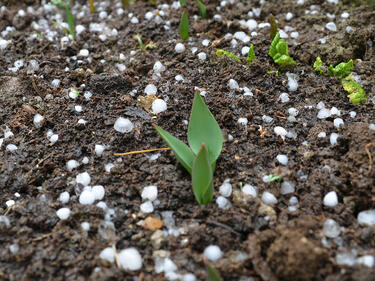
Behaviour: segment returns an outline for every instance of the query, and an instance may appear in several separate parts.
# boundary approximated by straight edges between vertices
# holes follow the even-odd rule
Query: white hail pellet
[[[250,49],[248,46],[244,46],[241,50],[241,54],[244,56],[246,56],[248,53]]]
[[[202,52],[198,53],[198,58],[203,61],[206,60],[207,56],[206,53]]]
[[[9,144],[6,146],[6,150],[11,152],[16,150],[19,148],[15,145],[13,144]]]
[[[142,267],[142,258],[137,249],[133,248],[128,248],[123,250],[117,255],[117,257],[119,262],[121,266],[124,270],[128,270],[135,271],[140,270]]]
[[[287,132],[285,128],[278,126],[277,125],[274,129],[274,133],[278,136],[280,136],[284,141],[286,134],[287,136]]]
[[[58,216],[60,220],[64,220],[68,219],[68,218],[70,215],[70,209],[68,208],[60,208],[60,209],[56,211],[56,215]]]
[[[320,110],[324,108],[325,108],[325,106],[324,102],[320,101],[317,105],[317,109]]]
[[[293,32],[291,32],[290,36],[292,37],[290,38],[297,39],[299,36],[299,32],[295,31]]]
[[[116,65],[117,69],[121,72],[126,70],[126,66],[123,64],[121,64],[117,63]]]
[[[365,256],[360,257],[356,259],[356,264],[363,265],[367,267],[371,268],[373,267],[375,263],[375,259],[374,256],[369,255],[365,255]]]
[[[332,107],[330,111],[331,111],[331,115],[335,115],[340,116],[341,115],[341,111],[336,108],[337,107]]]
[[[110,172],[113,167],[114,167],[116,166],[112,163],[109,163],[105,164],[105,170],[107,173],[111,173]]]
[[[284,103],[289,102],[289,97],[288,93],[284,93],[286,92],[282,93],[281,93],[279,97],[282,103]]]
[[[202,45],[206,47],[208,47],[210,43],[210,40],[206,39],[205,38],[202,42]]]
[[[337,195],[335,191],[331,191],[324,196],[323,200],[323,204],[328,207],[335,207],[338,203],[338,199]]]
[[[332,219],[327,219],[324,224],[323,227],[323,232],[325,236],[330,238],[334,238],[338,237],[341,231],[340,225],[334,220]]]
[[[89,222],[82,222],[81,224],[81,228],[85,231],[89,231],[90,230],[90,226]]]
[[[278,201],[276,197],[271,193],[266,191],[266,192],[263,193],[261,198],[264,203],[268,205],[272,205],[270,206],[277,204]]]
[[[357,219],[359,223],[359,224],[364,225],[371,226],[375,225],[375,209],[371,209],[369,210],[361,211],[358,215]]]
[[[238,123],[244,126],[248,124],[248,119],[246,118],[238,118],[237,124]]]
[[[276,158],[279,163],[283,165],[287,165],[288,163],[288,159],[287,155],[282,154],[278,154]]]
[[[154,16],[154,14],[150,11],[145,14],[145,19],[147,20],[151,20]]]
[[[75,111],[78,113],[82,112],[82,106],[80,105],[75,105]]]
[[[222,196],[220,196],[216,199],[216,203],[217,203],[219,208],[223,209],[227,209],[231,207],[231,205],[229,201],[229,200]]]
[[[295,187],[293,183],[289,181],[283,181],[281,185],[280,192],[283,195],[287,194],[294,193],[295,189]]]
[[[247,43],[250,42],[250,38],[246,33],[242,31],[237,31],[239,32],[235,32],[233,36],[234,36],[234,38],[243,42],[243,43]]]
[[[290,12],[288,12],[285,17],[286,22],[287,21],[289,21],[293,18],[293,14]]]
[[[344,123],[343,119],[339,118],[335,118],[334,121],[334,126],[337,128],[339,128],[344,125]]]
[[[352,111],[349,113],[351,118],[355,118],[357,114],[356,112]]]
[[[369,124],[369,129],[371,130],[375,130],[375,124],[374,123],[370,123],[372,124]]]
[[[153,71],[157,74],[161,74],[160,73],[165,71],[166,69],[164,65],[159,61],[156,61],[153,67]]]
[[[121,133],[128,133],[132,131],[134,127],[133,123],[128,119],[126,118],[120,117],[115,121],[114,128],[115,130]]]
[[[331,110],[330,110],[326,108],[323,108],[319,110],[317,117],[319,119],[325,119],[331,116]]]
[[[145,94],[150,95],[155,95],[157,92],[157,88],[156,86],[152,84],[149,84],[145,87],[144,92]]]
[[[81,34],[86,28],[82,25],[78,25],[75,27],[76,33],[77,35]]]
[[[293,108],[289,108],[288,111],[289,115],[295,117],[297,116],[299,112],[296,108],[292,107]]]
[[[151,201],[147,201],[143,203],[140,206],[140,210],[144,213],[151,213],[155,210],[154,209],[153,205]]]
[[[139,21],[136,17],[132,17],[130,22],[133,24],[138,24],[139,22]]]
[[[330,137],[330,141],[331,145],[335,145],[337,144],[337,140],[339,136],[337,133],[331,133]]]
[[[71,99],[77,99],[79,95],[79,91],[75,90],[76,89],[72,89],[68,92],[70,93],[68,94]],[[68,70],[69,72],[69,69]]]
[[[325,138],[326,137],[326,133],[325,132],[321,132],[316,136],[319,138]]]
[[[78,55],[80,57],[88,57],[89,55],[89,51],[87,49],[84,49],[80,50],[80,51]]]
[[[298,88],[297,75],[292,73],[287,72],[286,74],[288,79],[288,90],[292,92],[297,90]]]
[[[184,79],[182,75],[176,75],[175,78],[176,81],[181,82],[179,81],[184,81]]]
[[[5,202],[5,203],[7,207],[8,208],[12,207],[15,203],[15,201],[13,200],[9,200]]]
[[[141,194],[142,199],[145,200],[153,201],[157,199],[158,191],[157,186],[156,186],[150,185],[152,186],[148,186],[144,187],[144,188]]]
[[[62,192],[59,197],[59,202],[60,200],[62,204],[65,204],[69,202],[70,197],[69,192],[65,191],[66,192]]]
[[[166,102],[162,99],[157,99],[153,101],[152,106],[152,111],[155,115],[156,114],[163,112],[167,110],[167,106]]]
[[[329,30],[329,31],[336,32],[337,30],[336,24],[334,22],[330,22],[326,24],[325,27],[325,28]]]
[[[227,197],[231,196],[232,192],[232,186],[229,181],[226,181],[220,186],[219,191],[222,196]]]
[[[177,43],[175,46],[175,52],[178,53],[183,53],[185,51],[185,47],[183,43]]]
[[[239,89],[239,86],[236,80],[232,79],[230,79],[228,83],[229,88],[233,90]]]
[[[100,253],[99,257],[104,260],[106,260],[112,263],[115,261],[115,249],[112,247],[108,247],[104,249],[100,252]]]
[[[90,175],[86,172],[82,173],[81,173],[76,176],[76,182],[77,184],[81,184],[83,187],[84,185],[84,187],[89,185],[91,181],[91,179]]]
[[[195,275],[191,273],[186,273],[188,274],[184,274],[182,277],[182,280],[180,281],[195,281],[197,280]]]
[[[96,185],[92,187],[92,191],[91,191],[93,194],[95,198],[95,200],[101,200],[103,199],[105,194],[105,190],[103,186],[99,185]]]
[[[36,128],[38,128],[42,127],[42,126],[44,122],[44,117],[42,115],[38,114],[36,114],[33,119],[33,123]]]
[[[95,147],[95,153],[97,156],[101,156],[103,153],[105,149],[105,146],[104,145],[96,144]]]
[[[345,12],[341,14],[341,18],[345,19],[349,18],[349,13],[347,12]]]
[[[95,196],[93,192],[90,190],[85,190],[80,194],[79,199],[79,203],[85,205],[89,205],[93,204],[95,200]]]
[[[207,247],[206,247],[204,251],[204,256],[209,260],[214,262],[218,260],[222,257],[222,253],[220,248],[216,245],[211,245]]]
[[[257,197],[257,187],[249,184],[245,184],[242,189],[242,192],[247,195],[249,195],[253,197]]]
[[[264,116],[263,114],[262,119],[264,122],[269,123],[273,121],[273,118],[269,116],[265,115]]]

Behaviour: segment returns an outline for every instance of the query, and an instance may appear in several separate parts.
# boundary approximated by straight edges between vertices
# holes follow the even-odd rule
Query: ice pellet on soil
[[[16,244],[11,244],[9,247],[10,252],[14,254],[15,253],[19,251],[19,246]]]
[[[375,124],[373,123],[372,122],[369,126],[370,131],[371,130],[375,130]]]
[[[288,38],[288,34],[283,30],[281,29],[279,30],[280,38],[284,39]]]
[[[336,108],[337,107],[332,107],[330,111],[331,113],[331,115],[335,115],[340,116],[341,115],[341,111]]]
[[[134,127],[133,123],[128,119],[126,118],[120,117],[115,121],[114,128],[115,130],[121,133],[128,133],[132,131]]]
[[[337,195],[335,191],[331,191],[325,195],[323,199],[323,203],[325,206],[333,208],[334,207],[338,204],[338,199]]]
[[[286,92],[282,93],[281,93],[279,97],[282,103],[284,103],[289,102],[289,97],[288,93],[284,93]]]
[[[230,79],[228,83],[229,88],[233,90],[238,89],[239,89],[239,86],[236,80],[232,79]]]
[[[332,133],[330,136],[330,141],[331,145],[335,145],[337,144],[337,140],[339,135],[336,133]]]
[[[289,21],[293,18],[293,14],[290,12],[288,12],[285,17],[286,22],[287,21]]]
[[[207,57],[206,53],[202,52],[200,52],[199,54],[198,52],[198,57],[199,59],[204,61],[204,59],[205,61]]]
[[[95,200],[101,200],[103,199],[105,194],[105,190],[103,186],[99,185],[96,185],[92,187],[92,191],[91,191],[93,194],[95,198]]]
[[[151,185],[152,186],[148,186],[144,187],[144,188],[141,194],[142,199],[145,200],[153,201],[157,199],[158,191],[157,186]]]
[[[126,66],[123,64],[121,64],[117,63],[116,65],[117,69],[121,72],[126,70]]]
[[[6,47],[13,41],[9,40],[0,39],[0,49],[2,49],[2,50],[6,48]]]
[[[288,159],[287,155],[282,154],[278,154],[276,158],[279,163],[283,165],[287,165],[288,163]]]
[[[334,121],[334,126],[337,128],[341,128],[339,127],[344,125],[344,123],[343,119],[339,118],[335,118]]]
[[[197,280],[195,275],[191,273],[186,273],[188,274],[184,274],[182,277],[182,281],[195,281]]]
[[[288,78],[288,90],[292,92],[297,90],[298,88],[297,75],[292,73],[287,72],[286,74]]]
[[[243,41],[241,42],[246,43],[250,42],[250,38],[246,33],[242,31],[237,31],[239,32],[235,32],[233,36],[238,40]]]
[[[167,106],[166,102],[162,99],[157,99],[153,101],[152,106],[152,111],[155,115],[156,114],[163,112],[167,110]]]
[[[185,47],[184,44],[180,43],[177,43],[175,46],[175,52],[179,53],[183,53],[185,51]]]
[[[361,265],[363,265],[367,267],[373,267],[375,263],[375,259],[374,256],[369,255],[365,255],[365,256],[360,257],[356,259],[356,264]]]
[[[86,172],[82,173],[81,173],[76,176],[76,183],[79,184],[83,185],[84,187],[89,185],[91,180],[91,179],[90,175]]]
[[[271,193],[266,191],[266,192],[263,193],[261,198],[264,203],[268,205],[272,205],[270,206],[277,204],[277,202],[278,202],[276,197]]]
[[[5,202],[5,203],[7,207],[8,208],[12,207],[15,203],[15,201],[13,200],[9,200]]]
[[[299,111],[295,108],[291,107],[293,108],[289,108],[288,111],[289,115],[292,116],[296,117],[298,115]]]
[[[145,19],[147,20],[151,20],[153,18],[154,14],[150,11],[145,14]]]
[[[225,182],[220,186],[219,191],[222,196],[227,197],[231,196],[232,192],[232,186],[229,181],[225,180],[227,181],[223,181]]]
[[[85,156],[82,160],[83,165],[84,164],[88,164],[89,162],[89,161],[88,157]]]
[[[246,56],[248,53],[250,49],[248,46],[244,46],[241,50],[241,54],[244,56]]]
[[[159,61],[156,61],[153,67],[153,71],[158,74],[165,71],[166,69],[164,65]]]
[[[68,219],[68,218],[70,215],[70,209],[68,208],[60,208],[60,209],[56,211],[56,215],[58,216],[60,220],[64,220]]]
[[[105,146],[104,145],[96,144],[95,147],[95,153],[97,156],[101,156],[103,153],[105,149]]]
[[[6,150],[11,152],[16,150],[19,148],[15,145],[13,144],[9,144],[6,146]]]
[[[206,47],[208,47],[210,43],[210,40],[206,39],[205,38],[202,42],[202,45]]]
[[[229,200],[222,196],[219,196],[216,200],[216,202],[219,208],[223,209],[227,209],[231,207],[231,202],[230,204]]]
[[[69,202],[70,197],[69,192],[65,191],[66,192],[62,192],[59,197],[59,202],[60,200],[62,204],[65,204]]]
[[[145,94],[150,95],[155,95],[157,92],[157,88],[156,86],[152,84],[149,84],[145,87],[144,92]]]
[[[246,126],[248,122],[247,118],[238,118],[238,121],[236,121],[240,124],[245,126],[245,124]]]
[[[79,197],[79,203],[85,205],[90,205],[94,203],[95,199],[95,194],[90,190],[86,190],[82,192]]]
[[[324,224],[323,227],[323,232],[325,236],[331,238],[335,238],[339,236],[341,231],[340,225],[334,220],[332,219],[327,219]]]
[[[242,192],[247,195],[249,195],[255,198],[256,196],[257,198],[257,187],[249,184],[245,184],[242,189]]]
[[[112,247],[108,247],[104,249],[100,252],[100,253],[99,257],[104,260],[106,260],[112,263],[115,261],[115,249]]]
[[[284,127],[276,126],[274,129],[274,133],[278,136],[280,136],[284,141],[286,134],[287,136],[287,132],[286,129],[282,128]]]
[[[107,204],[105,202],[101,201],[97,203],[96,206],[104,210],[105,211],[108,209]]]
[[[325,132],[321,132],[316,136],[319,138],[325,138],[326,137],[326,133]]]
[[[82,222],[81,224],[81,228],[85,231],[89,231],[90,229],[90,223],[88,222]]]
[[[36,128],[38,128],[42,127],[44,121],[44,117],[42,115],[38,114],[36,114],[33,119],[33,123]]]
[[[207,247],[206,247],[204,251],[204,256],[209,260],[214,262],[218,260],[222,257],[222,253],[220,248],[216,245],[211,245]]]
[[[264,122],[269,123],[273,121],[273,118],[269,116],[265,115],[264,116],[263,114],[262,119]]]
[[[9,217],[3,216],[5,215],[0,215],[0,229],[3,228],[9,228],[10,226],[10,222],[8,218]]]
[[[175,80],[179,82],[180,81],[184,81],[184,79],[182,75],[176,75],[175,78]]]
[[[292,206],[298,205],[298,198],[296,196],[292,196],[289,200],[289,204]]]
[[[112,163],[106,163],[104,167],[106,172],[109,173],[110,173],[111,169],[116,166]]]
[[[329,31],[336,32],[337,30],[336,24],[334,22],[330,22],[326,24],[325,27],[325,28],[329,30]]]
[[[375,225],[375,209],[371,209],[369,210],[363,211],[359,213],[357,219],[359,223],[359,224],[364,225],[371,226]]]
[[[79,95],[79,91],[75,90],[76,89],[72,89],[68,92],[70,93],[68,94],[71,99],[77,99]]]
[[[281,185],[280,192],[282,195],[291,194],[289,193],[294,193],[295,189],[295,187],[293,183],[289,181],[283,181]]]
[[[153,205],[151,201],[147,201],[143,203],[140,206],[140,210],[144,213],[151,213],[155,210],[154,209]]]
[[[89,55],[89,51],[86,49],[81,49],[78,55],[78,56],[83,57],[88,57]]]
[[[76,33],[77,35],[81,34],[86,28],[82,25],[78,25],[75,27]]]
[[[117,255],[119,263],[124,270],[128,270],[135,271],[140,270],[142,267],[142,258],[137,249],[133,248],[128,248],[123,250]]]
[[[330,110],[326,108],[322,108],[318,113],[317,118],[320,119],[325,119],[331,116],[331,110]]]
[[[354,266],[356,261],[356,255],[357,255],[355,251],[350,251],[346,252],[338,253],[336,255],[336,263],[339,265]]]
[[[74,107],[76,112],[78,113],[82,112],[82,106],[78,105],[77,105]]]

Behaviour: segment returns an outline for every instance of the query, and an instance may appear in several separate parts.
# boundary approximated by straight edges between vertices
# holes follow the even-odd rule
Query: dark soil
[[[10,227],[0,222],[0,280],[167,280],[163,273],[155,274],[154,257],[163,249],[177,266],[179,274],[194,273],[198,280],[207,280],[203,251],[210,244],[218,245],[223,252],[223,258],[213,264],[224,280],[375,280],[375,269],[360,265],[349,266],[336,263],[336,254],[354,249],[358,256],[375,255],[375,227],[358,225],[358,212],[375,208],[375,164],[369,161],[375,157],[375,146],[365,146],[375,141],[375,131],[368,128],[374,122],[375,64],[375,10],[364,1],[340,1],[337,6],[324,1],[305,0],[305,4],[297,5],[292,0],[268,1],[261,6],[257,1],[229,4],[221,11],[222,21],[213,20],[219,1],[206,1],[209,18],[194,21],[192,15],[199,13],[194,1],[190,8],[190,40],[184,53],[178,55],[173,48],[180,40],[178,30],[181,10],[170,9],[164,20],[170,20],[170,30],[165,30],[164,25],[146,21],[143,14],[158,8],[147,1],[139,1],[118,17],[115,6],[119,1],[109,1],[105,9],[112,18],[99,19],[97,12],[75,20],[87,29],[74,41],[60,43],[65,32],[51,23],[53,13],[38,11],[41,2],[26,1],[10,1],[0,13],[0,31],[12,25],[17,29],[3,38],[13,42],[0,52],[0,124],[4,130],[7,126],[15,136],[4,139],[0,152],[0,213],[9,219]],[[229,177],[232,184],[231,209],[221,209],[214,202],[206,207],[198,206],[193,195],[190,177],[170,151],[136,154],[118,157],[114,153],[166,147],[151,125],[157,124],[186,142],[187,125],[183,121],[188,121],[196,86],[207,91],[205,101],[222,129],[225,140],[223,151],[217,163],[214,182],[217,199],[219,186]],[[280,29],[290,25],[300,34],[297,39],[287,38],[290,53],[298,65],[289,71],[298,75],[298,91],[289,92],[286,71],[280,69],[278,75],[267,72],[279,69],[268,55],[270,28],[256,29],[258,35],[251,38],[257,58],[247,68],[225,57],[218,58],[215,53],[218,48],[240,53],[242,42],[234,49],[225,34],[243,30],[250,35],[249,30],[238,23],[253,8],[263,8],[256,22],[267,22],[269,13],[275,14]],[[148,185],[157,185],[159,203],[150,216],[162,219],[162,211],[173,211],[176,226],[185,229],[178,237],[165,236],[159,245],[152,242],[155,232],[144,228],[140,222],[150,215],[140,212],[142,189]],[[314,72],[312,66],[317,56],[327,65],[353,59],[357,74],[368,97],[368,103],[359,106],[350,103],[338,79]],[[95,205],[80,205],[75,180],[76,175],[86,171],[91,175],[91,185],[104,185],[106,194],[103,201],[116,212],[111,217],[115,230],[105,229],[104,222],[105,212]],[[143,268],[137,272],[124,271],[116,265],[103,260],[98,256],[103,249],[113,245],[119,250],[129,247],[137,248],[143,259]],[[167,101],[168,110],[155,115],[140,101],[145,87],[151,83],[158,87],[157,96]],[[337,130],[333,124],[334,116],[324,120],[318,120],[316,104],[322,101],[327,108],[337,107],[345,124]],[[332,218],[344,228],[339,239],[329,239],[325,245],[322,229],[326,218]],[[51,29],[58,32],[57,39],[48,42],[45,32],[39,31],[41,38],[30,40],[31,35],[36,34],[31,22],[37,22],[46,17]],[[264,183],[262,177],[273,173],[295,184],[296,192],[282,196],[279,182]],[[111,29],[116,28],[119,34],[102,42],[96,33],[89,32],[90,23],[105,23]],[[132,133],[117,133],[112,126],[119,116],[129,118],[135,126]],[[336,191],[340,203],[333,208],[323,206],[323,196],[331,191]],[[264,191],[272,192],[279,200],[275,206],[266,206],[259,198]],[[139,33],[145,42],[152,40],[158,48],[142,51],[133,37]],[[255,198],[245,196],[239,188],[246,183],[257,186],[259,196]],[[245,96],[242,91],[232,91],[228,85],[229,79],[235,79],[241,87],[249,87],[254,96]],[[298,137],[282,139],[273,133],[277,125],[294,132]],[[153,80],[153,65],[159,59],[167,69],[158,80]],[[86,156],[90,161],[69,172],[65,164],[71,159],[81,160]],[[60,220],[55,212],[63,206],[71,208],[69,220]],[[300,205],[295,212],[288,210],[290,196],[297,196]],[[46,118],[42,128],[34,127],[33,118],[37,112]],[[290,106],[299,110],[296,123],[287,120]],[[70,202],[64,205],[57,199],[64,190],[71,194]],[[24,59],[25,66],[15,73],[9,70],[18,59]],[[276,159],[277,154],[286,154],[290,160],[287,166],[280,165]],[[59,135],[58,141],[52,145],[46,136],[48,129]],[[82,48],[89,50],[91,60],[83,58],[74,59]],[[102,156],[95,156],[95,143],[107,146]],[[82,92],[76,101],[68,97],[71,87]],[[338,32],[331,32],[323,27],[330,21],[336,22]],[[35,13],[20,17],[17,12],[33,6]],[[39,62],[39,69],[31,73],[28,66],[31,59]],[[81,11],[88,1],[76,1],[75,15]],[[338,144],[331,145],[329,135],[334,132],[339,133]],[[289,93],[290,102],[282,103],[278,97],[283,92]],[[140,24],[131,24],[127,12],[135,14]],[[83,231],[80,224],[85,221],[91,223],[89,232]],[[316,5],[317,14],[305,14],[311,5]],[[249,123],[244,126],[236,122],[241,117],[246,117]],[[12,152],[6,150],[7,144],[14,144],[19,148]],[[204,51],[208,58],[202,62],[196,55]],[[55,78],[62,82],[56,89],[50,85]],[[263,114],[273,117],[271,124],[262,120]],[[108,163],[116,164],[108,173],[103,166]],[[126,64],[126,70],[119,72],[116,63]],[[295,16],[288,22],[284,19],[288,11]],[[82,113],[75,112],[74,105],[83,105]],[[208,48],[201,45],[204,39],[212,40]],[[174,81],[177,74],[184,76],[184,82]],[[318,132],[327,132],[327,138],[317,138]],[[15,205],[7,209],[7,200],[15,200]],[[10,245],[19,245],[19,251],[11,252]],[[351,15],[346,21],[341,18],[343,11]],[[83,97],[86,90],[93,94],[89,100]],[[149,158],[157,153],[161,154],[155,161]],[[325,45],[318,41],[323,37],[328,38]],[[193,46],[199,49],[194,55],[190,50]],[[335,15],[334,21],[328,18],[327,13]],[[119,62],[120,52],[127,58]],[[351,110],[357,113],[355,118],[350,117]],[[244,254],[244,259],[237,259],[238,253]],[[88,123],[78,124],[81,117]],[[233,135],[233,141],[228,141],[228,134]],[[344,31],[349,24],[353,31]]]

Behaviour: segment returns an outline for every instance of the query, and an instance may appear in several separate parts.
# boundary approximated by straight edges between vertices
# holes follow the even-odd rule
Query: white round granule
[[[288,163],[288,159],[287,155],[282,154],[278,154],[276,158],[279,163],[283,165],[287,165]]]
[[[105,146],[104,145],[96,144],[95,147],[95,153],[97,156],[101,156],[105,149]]]
[[[293,18],[293,14],[290,12],[288,12],[285,17],[286,22],[287,21],[289,21]]]
[[[184,274],[182,277],[182,281],[195,281],[197,280],[195,275],[191,273],[186,273],[188,274]]]
[[[297,39],[299,36],[299,32],[295,31],[293,32],[291,32],[290,36],[292,37],[290,38]]]
[[[374,256],[368,255],[364,255],[366,256],[362,256],[356,259],[356,264],[363,265],[367,267],[372,268],[374,265],[375,264],[375,260]]]
[[[148,186],[144,187],[144,188],[141,194],[142,199],[145,200],[153,201],[157,199],[158,191],[157,186],[156,186],[150,185],[152,186]]]
[[[90,223],[85,221],[86,222],[82,222],[81,224],[81,228],[85,231],[89,231],[90,229]]]
[[[349,13],[348,12],[344,12],[341,14],[341,18],[345,19],[349,18]]]
[[[323,232],[325,236],[330,238],[334,238],[338,237],[341,231],[341,229],[339,225],[335,220],[331,219],[327,219],[324,224],[323,227]]]
[[[140,206],[140,210],[144,213],[151,213],[155,210],[154,209],[153,205],[151,201],[147,201],[143,203]]]
[[[335,118],[334,121],[334,126],[337,128],[341,128],[339,127],[344,125],[344,123],[343,119],[339,118]]]
[[[153,67],[153,71],[156,73],[160,73],[165,71],[166,69],[164,65],[159,61],[155,62],[155,63]]]
[[[78,105],[75,106],[75,111],[78,113],[82,112],[82,106]]]
[[[79,197],[79,203],[85,205],[90,205],[94,203],[95,199],[95,195],[92,191],[88,190],[86,190],[82,192]]]
[[[155,95],[157,92],[157,88],[156,86],[152,84],[149,84],[145,87],[144,92],[145,94],[150,95]]]
[[[335,207],[338,203],[338,199],[337,195],[335,191],[331,191],[324,196],[323,200],[323,204],[328,207]]]
[[[246,118],[239,118],[237,122],[238,123],[245,126],[246,125],[248,124],[248,119]]]
[[[351,118],[355,118],[357,114],[355,111],[352,111],[349,113]]]
[[[120,117],[115,121],[114,128],[115,130],[121,133],[128,133],[132,131],[134,127],[133,123],[128,119],[126,118]]]
[[[216,200],[216,202],[219,208],[223,209],[227,209],[231,207],[231,205],[228,199],[222,196],[219,196]]]
[[[163,112],[167,110],[167,106],[166,102],[162,99],[155,99],[157,100],[153,101],[152,106],[152,111],[155,115],[156,114]]]
[[[283,195],[293,193],[295,190],[295,188],[293,183],[288,181],[283,181],[281,185],[280,192]]]
[[[44,117],[42,115],[38,114],[36,114],[33,119],[33,123],[36,128],[38,128],[42,127],[43,121],[44,121]]]
[[[131,19],[131,23],[134,24],[138,24],[139,22],[139,21],[136,17],[132,17]]]
[[[276,197],[271,193],[266,191],[266,192],[263,193],[261,198],[264,203],[268,205],[273,205],[277,204],[278,201]]]
[[[299,112],[296,108],[292,107],[288,109],[288,112],[290,116],[292,116],[296,117],[297,116]]]
[[[90,175],[86,172],[82,173],[81,173],[76,176],[76,183],[79,184],[80,184],[84,186],[88,186],[90,184],[91,180],[91,179]]]
[[[105,194],[105,190],[103,186],[99,185],[96,185],[92,187],[92,191],[90,191],[94,194],[95,200],[101,200],[103,199]]]
[[[375,124],[374,123],[370,123],[372,124],[369,124],[369,129],[371,130],[375,130]]]
[[[248,53],[250,49],[248,46],[244,46],[241,50],[241,54],[244,56],[246,56]]]
[[[321,132],[316,136],[319,138],[325,138],[326,137],[326,133],[325,132]]]
[[[230,182],[225,182],[220,186],[219,191],[222,196],[227,197],[231,196],[232,192],[232,184],[231,186]]]
[[[230,79],[228,83],[229,88],[233,90],[239,89],[239,86],[236,80],[232,79]]]
[[[205,38],[202,42],[202,45],[206,47],[208,47],[210,43],[210,40],[206,39]]]
[[[337,30],[336,24],[334,22],[330,22],[326,24],[325,27],[325,28],[329,30],[329,31],[336,32]]]
[[[335,145],[337,144],[337,140],[339,135],[336,133],[332,133],[330,136],[330,141],[331,145]]]
[[[80,50],[80,51],[78,55],[80,57],[88,57],[89,55],[89,51],[87,49],[84,49]]]
[[[147,20],[151,20],[154,16],[154,14],[150,11],[145,14],[145,19]]]
[[[202,52],[200,52],[199,54],[198,52],[198,57],[199,59],[204,61],[204,59],[205,61],[207,57],[206,53]]]
[[[285,128],[278,126],[277,125],[274,129],[274,133],[279,136],[283,139],[284,139],[287,134],[287,132]]]
[[[52,144],[56,143],[58,141],[59,135],[57,134],[52,134],[50,138],[51,139],[49,139]]]
[[[81,34],[86,28],[82,25],[78,25],[75,27],[76,33],[77,35]]]
[[[282,103],[284,103],[289,102],[289,97],[288,93],[284,93],[286,92],[282,93],[281,93],[279,97]]]
[[[7,207],[8,208],[12,207],[15,203],[15,201],[13,200],[9,200],[5,202],[5,203]]]
[[[106,203],[102,201],[101,201],[97,203],[96,206],[104,210],[105,212],[108,208],[108,207]]]
[[[247,195],[249,195],[253,197],[257,197],[257,187],[255,186],[253,186],[249,184],[245,184],[242,189],[242,192]]]
[[[99,257],[104,260],[106,260],[112,263],[115,261],[115,251],[113,247],[108,247],[104,249],[100,252],[100,253]]]
[[[65,191],[66,192],[62,192],[59,197],[59,202],[60,200],[62,204],[65,204],[69,202],[70,197],[69,192]]]
[[[134,248],[128,248],[123,250],[117,255],[119,263],[124,270],[129,270],[133,271],[140,270],[142,267],[142,258],[138,251]]]
[[[60,209],[56,211],[56,215],[58,216],[60,220],[66,220],[70,215],[70,209],[68,208],[60,208]]]
[[[211,245],[207,247],[206,247],[204,251],[204,256],[209,260],[214,262],[218,260],[222,257],[222,253],[220,248],[216,245]]]
[[[371,209],[369,210],[361,211],[358,215],[357,219],[359,223],[359,224],[364,225],[372,226],[375,225],[375,209]]]
[[[319,110],[317,117],[319,119],[325,119],[331,116],[331,110],[326,108],[323,108]]]
[[[9,144],[6,146],[6,150],[11,152],[16,150],[19,148],[15,145],[13,144]]]

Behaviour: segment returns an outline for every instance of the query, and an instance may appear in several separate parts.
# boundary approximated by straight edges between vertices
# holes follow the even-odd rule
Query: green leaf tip
[[[359,105],[367,102],[367,99],[365,91],[362,88],[360,84],[353,80],[351,76],[348,76],[348,77],[344,79],[341,81],[344,89],[346,91],[350,94],[348,96],[350,103],[355,104]]]
[[[280,39],[280,34],[281,33],[277,32],[271,44],[269,51],[269,55],[273,58],[274,62],[280,66],[281,68],[295,66],[296,62],[289,55],[288,47],[287,43],[284,39]]]
[[[321,58],[319,57],[317,57],[314,63],[313,67],[315,71],[319,71],[321,75],[323,73],[322,64],[323,64]]]
[[[223,281],[223,280],[217,271],[212,265],[208,264],[207,263],[206,268],[209,279],[209,281]]]
[[[199,0],[197,0],[198,5],[201,13],[202,18],[206,19],[207,17],[207,13],[205,5]]]
[[[254,46],[255,45],[251,44],[249,50],[246,60],[246,63],[248,66],[251,62],[252,61],[256,58],[254,51]]]
[[[274,17],[272,13],[269,15],[270,29],[270,39],[273,40],[276,35],[278,28]]]
[[[347,63],[343,62],[334,67],[331,65],[329,66],[328,73],[330,75],[332,75],[340,79],[342,79],[348,75],[353,71],[354,65],[353,61],[351,58]]]
[[[226,55],[228,57],[233,59],[237,62],[241,64],[241,62],[240,58],[231,52],[221,49],[219,49],[216,51],[216,55],[219,57],[223,56],[221,55]]]
[[[181,18],[180,27],[180,35],[182,40],[188,40],[189,36],[189,24],[188,15],[186,11],[184,11]]]

